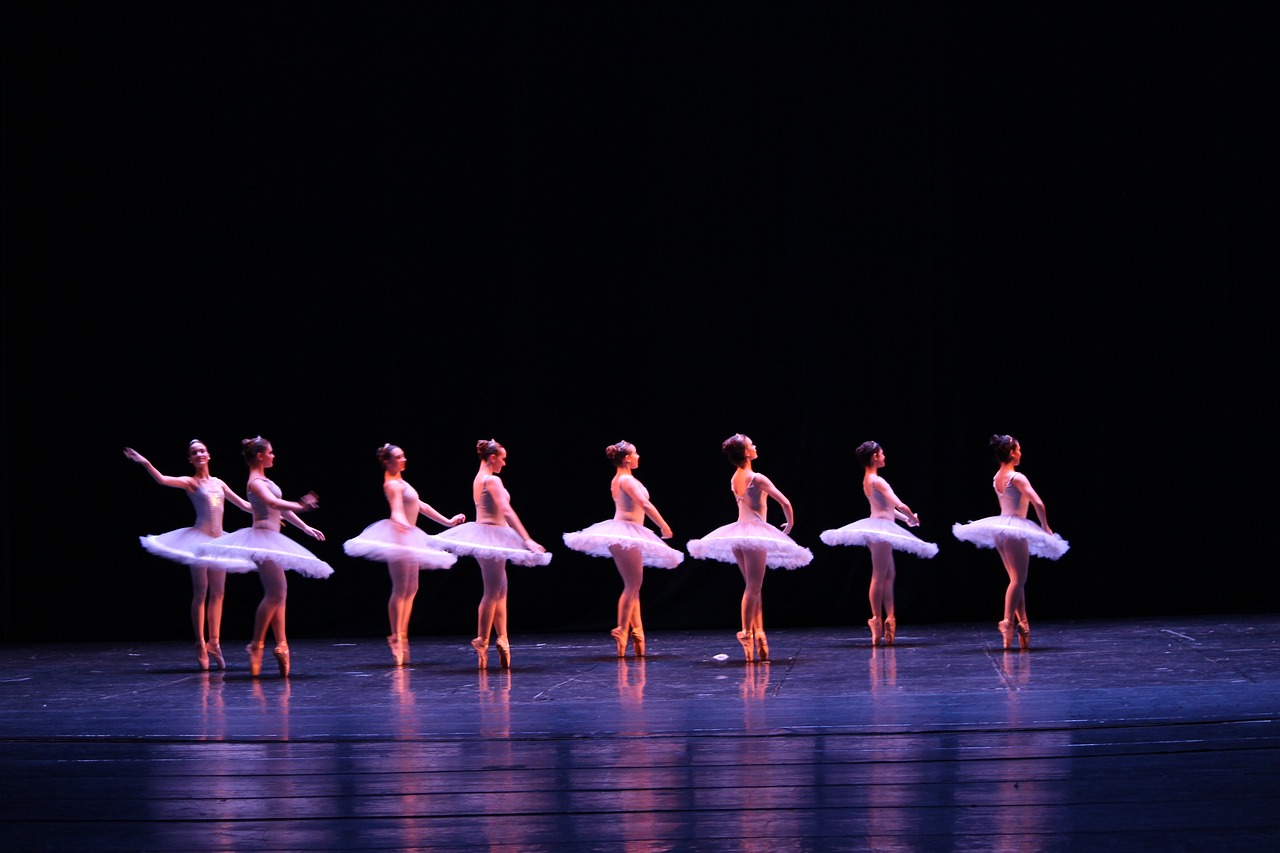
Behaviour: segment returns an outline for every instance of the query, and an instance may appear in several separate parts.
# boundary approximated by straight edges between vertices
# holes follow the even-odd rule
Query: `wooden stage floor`
[[[848,627],[771,630],[772,662],[745,664],[731,630],[653,633],[645,660],[614,658],[609,635],[513,635],[513,670],[478,672],[466,637],[415,637],[412,665],[393,669],[382,638],[293,639],[293,676],[279,679],[268,651],[263,678],[251,679],[240,646],[227,646],[229,672],[199,673],[187,642],[0,645],[0,851],[133,851],[470,850],[496,851],[1083,850],[1280,850],[1280,615],[1237,617],[1034,623],[1031,650],[1004,652],[993,624],[900,626],[896,647],[872,649],[866,631]]]

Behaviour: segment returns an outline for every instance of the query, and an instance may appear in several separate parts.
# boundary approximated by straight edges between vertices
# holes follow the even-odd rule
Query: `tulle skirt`
[[[368,526],[358,536],[344,542],[343,550],[349,556],[384,562],[416,562],[420,569],[445,569],[450,567],[458,560],[455,555],[437,547],[432,537],[416,526],[401,532],[390,519],[384,519]]]
[[[230,557],[225,558],[199,555],[196,551],[196,547],[216,539],[195,526],[175,530],[162,534],[139,537],[141,546],[151,554],[189,566],[198,566],[214,570],[226,570],[244,572],[256,570],[254,564],[246,560]]]
[[[198,553],[223,558],[230,557],[250,561],[247,569],[232,569],[228,571],[257,571],[257,563],[273,561],[284,568],[308,577],[325,578],[333,573],[333,569],[305,548],[294,542],[279,531],[249,527],[238,530],[199,546]]]
[[[1025,540],[1031,555],[1056,560],[1068,551],[1069,543],[1057,534],[1048,534],[1036,523],[1026,518],[1002,515],[983,518],[966,524],[954,524],[952,530],[954,536],[962,541],[969,542],[981,548],[995,548],[998,543],[1011,539]]]
[[[539,553],[525,548],[522,538],[515,530],[506,525],[485,524],[477,522],[465,522],[433,536],[434,544],[456,555],[489,558],[500,558],[519,565],[528,566],[546,566],[553,556],[550,552]]]
[[[698,559],[708,559],[737,564],[732,549],[763,550],[766,554],[766,567],[795,569],[810,563],[813,558],[811,550],[800,546],[779,529],[762,520],[736,521],[716,529],[702,538],[688,541],[687,548],[689,554]]]
[[[683,553],[669,546],[653,531],[641,524],[619,519],[609,519],[592,525],[580,531],[563,534],[563,541],[570,549],[598,557],[612,557],[610,546],[618,545],[640,550],[643,565],[657,568],[672,569],[679,565],[685,557]]]
[[[925,558],[931,558],[938,553],[939,548],[937,544],[920,539],[890,518],[866,518],[838,528],[826,530],[820,534],[821,541],[830,546],[864,546],[877,542],[887,543],[894,549]]]

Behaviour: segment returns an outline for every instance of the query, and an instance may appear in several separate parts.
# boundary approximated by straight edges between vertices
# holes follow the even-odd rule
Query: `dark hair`
[[[605,451],[607,458],[613,463],[615,467],[622,467],[628,454],[634,452],[636,449],[634,445],[624,440],[620,441],[607,447]]]
[[[264,452],[271,443],[260,435],[253,438],[243,439],[241,443],[242,455],[247,464],[251,464],[259,453]]]
[[[735,433],[722,443],[722,450],[726,455],[731,463],[737,467],[741,467],[746,460],[746,446],[750,439],[746,435],[739,433]]]
[[[204,445],[207,450],[207,445],[199,439],[192,439],[188,444],[188,451],[189,455],[196,444]]]
[[[491,456],[497,453],[503,449],[502,445],[492,438],[487,440],[478,440],[476,447],[477,452],[481,461],[487,460]]]
[[[989,441],[989,444],[999,462],[1003,463],[1009,461],[1013,451],[1018,445],[1017,439],[1010,435],[992,435]]]
[[[387,443],[377,449],[376,454],[378,461],[384,465],[392,458],[392,452],[399,446]]]
[[[859,445],[855,450],[855,456],[864,467],[869,467],[875,454],[883,448],[875,441],[866,441]]]

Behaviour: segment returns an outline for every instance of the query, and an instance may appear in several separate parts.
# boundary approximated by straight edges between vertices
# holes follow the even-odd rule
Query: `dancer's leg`
[[[493,632],[496,627],[500,636],[506,634],[506,604],[508,584],[506,572],[506,560],[501,558],[477,558],[481,569],[484,591],[478,610],[478,625],[477,638],[487,645]]]
[[[611,632],[616,642],[618,656],[623,657],[628,639],[633,639],[636,655],[644,657],[644,633],[640,610],[640,590],[643,580],[643,562],[641,552],[637,549],[611,545],[610,550],[624,585],[617,607],[617,625]]]
[[[388,616],[391,636],[400,637],[407,636],[413,604],[419,587],[420,570],[416,562],[390,562],[388,566],[392,587],[388,605]]]
[[[741,604],[741,618],[742,628],[738,637],[748,660],[754,660],[755,636],[757,631],[763,632],[762,599],[762,586],[766,568],[766,554],[762,550],[734,548],[734,555],[744,579],[744,592]]]

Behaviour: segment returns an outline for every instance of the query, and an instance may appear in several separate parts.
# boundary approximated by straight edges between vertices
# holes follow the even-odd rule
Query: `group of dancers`
[[[333,574],[331,566],[280,531],[284,520],[319,542],[325,535],[300,517],[319,506],[314,492],[290,502],[266,475],[276,460],[272,444],[260,436],[242,441],[242,454],[249,470],[245,499],[211,474],[209,448],[199,440],[190,441],[187,454],[195,473],[179,477],[164,475],[132,447],[124,450],[125,457],[142,465],[159,484],[186,490],[197,512],[194,526],[139,538],[147,552],[190,566],[193,590],[191,610],[199,667],[227,669],[219,634],[227,572],[258,572],[263,590],[247,652],[251,676],[260,676],[268,630],[275,641],[274,654],[281,677],[290,675],[290,656],[285,620],[288,571],[319,579]],[[477,441],[478,469],[472,484],[475,521],[460,513],[447,517],[426,503],[402,476],[408,462],[403,448],[388,443],[377,449],[389,514],[343,544],[346,555],[387,563],[392,586],[388,607],[390,655],[396,667],[410,662],[408,628],[421,570],[450,568],[461,555],[476,559],[484,582],[474,647],[479,668],[486,668],[491,637],[503,669],[512,666],[507,623],[507,561],[526,566],[546,566],[553,556],[525,531],[499,475],[507,463],[507,450],[494,439]],[[734,469],[730,485],[738,510],[738,519],[686,544],[690,556],[738,565],[744,580],[738,640],[747,661],[768,661],[770,652],[763,621],[762,586],[767,568],[796,569],[812,561],[813,553],[790,538],[795,522],[792,504],[770,479],[752,469],[759,451],[748,435],[734,434],[721,447]],[[681,564],[685,554],[664,542],[674,534],[635,475],[641,458],[635,445],[622,440],[604,450],[615,471],[610,486],[615,506],[614,517],[562,536],[566,547],[589,555],[613,559],[623,583],[612,634],[618,657],[646,654],[640,598],[644,566],[671,569]],[[1056,560],[1068,551],[1068,543],[1050,529],[1043,501],[1020,471],[1021,445],[1010,435],[994,435],[989,442],[1000,466],[993,480],[1001,514],[953,526],[954,537],[998,552],[1009,576],[1000,630],[1004,649],[1011,649],[1015,633],[1023,650],[1030,646],[1025,590],[1030,555]],[[870,517],[819,534],[827,546],[867,546],[872,558],[869,625],[872,645],[893,645],[896,635],[894,550],[930,559],[939,549],[898,524],[915,529],[921,522],[878,472],[887,464],[883,447],[869,440],[854,451],[864,469],[863,489],[870,506]],[[252,515],[252,525],[229,534],[222,530],[226,502]],[[767,521],[769,498],[780,506],[786,520],[780,528]],[[431,536],[416,525],[420,514],[445,528]],[[1033,508],[1039,523],[1027,518]]]

